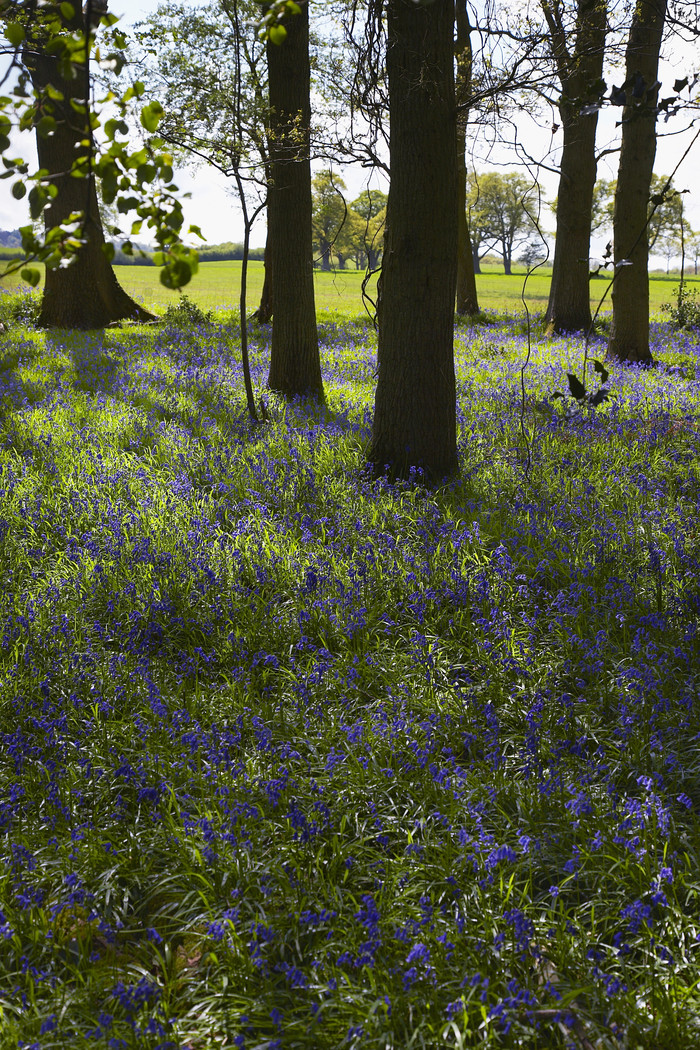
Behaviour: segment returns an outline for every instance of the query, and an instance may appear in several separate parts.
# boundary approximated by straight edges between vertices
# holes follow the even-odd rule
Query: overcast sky
[[[224,177],[211,170],[203,168],[195,172],[183,171],[177,173],[176,179],[181,190],[191,192],[191,200],[185,203],[186,222],[200,226],[207,242],[240,241],[243,235],[242,224],[231,186]],[[530,166],[530,174],[542,184],[544,202],[556,196],[557,178],[547,167],[556,165],[556,153],[551,152],[559,139],[552,139],[550,128],[524,118],[518,125],[518,136],[538,163]],[[685,198],[687,218],[695,230],[700,229],[700,185],[696,175],[700,167],[700,141],[680,170],[675,181],[678,188],[692,190]],[[517,162],[514,152],[496,143],[489,147],[487,131],[476,140],[474,158],[480,169],[506,168]],[[690,136],[686,134],[661,137],[658,144],[655,171],[660,174],[670,173],[687,146]],[[7,180],[0,184],[0,228],[11,229],[28,222],[25,202],[14,202]],[[161,0],[112,0],[111,8],[127,25],[142,18],[155,10]],[[620,109],[602,110],[599,122],[598,146],[602,149],[615,138],[615,121],[619,119]],[[676,77],[689,72],[686,56],[676,55],[674,61],[665,63],[660,74],[666,91]],[[350,199],[356,196],[366,182],[367,173],[359,169],[343,171]],[[613,154],[599,165],[599,177],[614,178],[617,156]],[[252,234],[252,245],[263,245],[265,236],[264,223],[260,219]],[[24,135],[16,139],[18,151],[27,156],[31,137]],[[553,231],[554,219],[546,209],[542,217],[544,230]],[[681,126],[680,120],[666,125],[660,120],[659,131],[663,133]],[[592,254],[601,252],[603,243],[599,240],[592,245]]]

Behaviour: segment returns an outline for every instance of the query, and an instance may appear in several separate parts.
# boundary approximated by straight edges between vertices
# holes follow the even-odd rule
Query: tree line
[[[479,311],[474,278],[477,234],[497,235],[505,262],[517,243],[506,216],[481,228],[479,204],[470,210],[466,146],[468,127],[526,99],[554,98],[563,137],[560,153],[553,269],[547,320],[552,333],[589,328],[589,260],[596,185],[596,131],[599,109],[610,104],[620,111],[620,153],[612,210],[613,315],[609,354],[623,361],[649,362],[648,256],[650,223],[671,198],[669,183],[651,193],[657,120],[680,111],[695,85],[680,77],[663,96],[657,70],[663,33],[686,23],[696,32],[692,4],[677,3],[669,20],[667,0],[641,0],[614,8],[611,0],[540,0],[538,20],[504,25],[494,8],[471,10],[465,0],[367,0],[339,4],[341,35],[311,24],[308,2],[274,0],[261,15],[247,0],[219,0],[200,10],[166,3],[142,30],[132,60],[143,80],[104,96],[122,105],[121,116],[104,120],[98,143],[89,63],[97,22],[113,33],[113,49],[102,67],[123,68],[129,43],[94,0],[82,12],[69,3],[5,4],[5,34],[32,98],[19,125],[35,131],[40,165],[29,190],[32,214],[45,216],[45,244],[23,232],[23,248],[49,260],[42,306],[43,324],[82,327],[145,314],[117,285],[100,217],[96,186],[122,217],[135,210],[130,237],[149,224],[158,240],[166,284],[184,284],[196,266],[196,256],[179,239],[182,217],[172,176],[172,154],[213,164],[232,178],[244,216],[244,275],[254,217],[264,209],[267,215],[266,286],[257,316],[273,319],[269,388],[287,397],[324,398],[313,291],[314,236],[324,265],[353,253],[368,266],[379,261],[377,228],[383,226],[383,241],[377,299],[378,373],[373,432],[366,458],[378,470],[408,476],[416,467],[432,480],[450,474],[457,465],[453,314]],[[389,177],[386,200],[360,198],[348,209],[332,165],[312,181],[311,156],[377,167]],[[616,46],[625,71],[621,86],[603,79],[614,15],[623,11]],[[139,102],[144,146],[131,152],[126,145],[128,103]],[[247,333],[242,329],[244,372],[251,415],[257,415],[245,356]],[[27,176],[13,160],[7,170],[21,176],[12,191],[21,197]],[[499,66],[493,56],[506,45],[510,49]],[[245,276],[241,293],[241,319],[245,312]],[[59,264],[67,251],[72,265]]]

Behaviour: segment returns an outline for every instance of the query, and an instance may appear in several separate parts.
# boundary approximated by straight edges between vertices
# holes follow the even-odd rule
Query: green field
[[[202,263],[197,274],[184,292],[204,309],[226,310],[236,308],[239,296],[241,263],[236,261]],[[346,270],[330,273],[315,271],[316,308],[352,317],[363,311],[361,288],[364,275],[363,271]],[[481,309],[487,310],[522,311],[522,296],[525,276],[522,272],[507,276],[493,268],[476,277]],[[115,268],[121,285],[148,308],[158,312],[177,301],[178,293],[169,291],[161,285],[156,267],[136,266],[120,266]],[[525,289],[525,297],[529,308],[536,314],[544,312],[549,294],[550,272],[530,276]],[[652,314],[659,314],[662,304],[673,300],[678,283],[678,275],[655,275],[650,280]],[[248,302],[251,313],[259,301],[264,273],[263,263],[255,261],[249,265]],[[596,308],[609,283],[608,276],[591,281],[592,309]],[[18,284],[18,277],[14,276],[0,281],[0,287],[10,288]],[[369,293],[374,299],[376,281],[373,277],[368,286]],[[692,285],[700,289],[700,277],[689,278]],[[610,312],[609,295],[600,312]]]

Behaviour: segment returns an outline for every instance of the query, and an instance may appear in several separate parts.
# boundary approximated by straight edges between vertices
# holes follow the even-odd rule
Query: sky
[[[181,191],[192,195],[184,205],[186,224],[199,225],[207,242],[242,241],[243,226],[232,185],[226,178],[213,170],[204,167],[195,171],[181,170],[176,172],[176,181]],[[518,136],[527,146],[529,154],[539,163],[530,166],[529,174],[541,184],[543,202],[553,200],[557,191],[557,175],[547,170],[556,158],[550,128],[523,117],[518,123]],[[684,198],[687,218],[693,229],[700,230],[700,140],[679,171],[675,181],[677,188],[691,190]],[[659,174],[670,174],[689,143],[689,134],[664,134],[681,126],[680,122],[667,125],[660,121],[655,171]],[[496,143],[490,144],[487,136],[479,135],[473,143],[473,155],[479,170],[518,168],[522,170],[512,149]],[[0,228],[11,229],[28,222],[26,207],[12,198],[7,180],[0,183]],[[154,12],[162,0],[112,0],[110,9],[121,17],[126,26]],[[668,57],[661,70],[660,78],[665,87],[678,77],[688,72],[689,56],[676,54]],[[599,120],[598,147],[603,150],[615,137],[615,120],[619,119],[620,109],[602,110]],[[357,196],[367,182],[367,173],[361,169],[343,169],[342,174],[347,186],[348,200]],[[598,177],[614,179],[616,158],[614,154],[599,164]],[[259,219],[251,235],[251,246],[264,245],[265,229],[263,220]],[[554,218],[546,206],[542,215],[543,230],[554,233]],[[609,233],[593,239],[592,256],[601,255]],[[22,136],[16,140],[21,155],[28,156],[30,141],[25,146]]]

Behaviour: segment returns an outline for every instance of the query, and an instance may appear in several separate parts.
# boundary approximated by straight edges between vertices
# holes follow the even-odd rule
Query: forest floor
[[[610,366],[609,399],[596,408],[552,395],[583,369],[581,341],[534,339],[525,371],[526,341],[510,320],[456,329],[460,477],[434,490],[373,480],[362,469],[375,389],[376,343],[370,323],[326,319],[320,325],[328,409],[270,399],[271,422],[255,427],[246,416],[236,331],[223,323],[91,333],[9,331],[0,352],[0,1047],[164,1050],[556,1047],[685,1050],[700,1047],[700,340],[654,324],[655,369]],[[256,329],[250,346],[254,383],[264,388],[270,330]],[[587,364],[605,351],[594,339]]]

